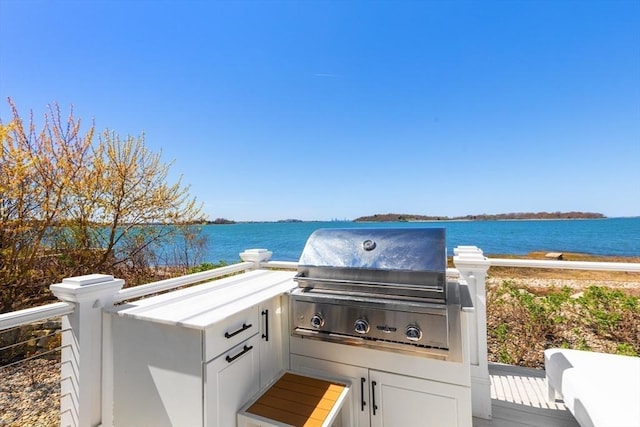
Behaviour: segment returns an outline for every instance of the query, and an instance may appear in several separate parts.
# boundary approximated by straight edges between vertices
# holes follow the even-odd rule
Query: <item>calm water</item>
[[[239,261],[239,253],[249,248],[263,248],[272,251],[274,260],[297,261],[309,235],[318,228],[375,227],[442,227],[446,229],[448,254],[453,254],[453,248],[460,245],[474,245],[483,250],[485,254],[525,254],[532,251],[576,252],[603,255],[640,256],[640,218],[614,218],[595,220],[495,221],[452,221],[409,223],[306,222],[298,223],[244,223],[228,225],[211,225],[203,227],[208,239],[208,252],[203,261],[216,262],[223,260],[229,262]]]

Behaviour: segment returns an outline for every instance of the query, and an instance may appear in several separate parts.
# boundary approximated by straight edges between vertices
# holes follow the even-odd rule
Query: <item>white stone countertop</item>
[[[277,296],[288,292],[297,286],[293,279],[295,271],[255,270],[202,284],[125,304],[115,306],[110,312],[116,315],[167,324],[199,329],[204,329],[223,320],[236,313]]]

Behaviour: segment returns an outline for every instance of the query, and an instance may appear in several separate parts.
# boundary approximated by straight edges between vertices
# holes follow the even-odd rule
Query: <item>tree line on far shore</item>
[[[205,221],[200,206],[180,179],[169,183],[168,173],[171,165],[162,162],[160,153],[154,153],[145,146],[144,135],[121,138],[115,131],[107,130],[97,134],[93,124],[82,132],[80,119],[74,117],[72,108],[65,119],[57,104],[50,105],[40,127],[35,123],[32,112],[28,123],[24,123],[14,103],[9,99],[11,115],[9,122],[0,121],[0,313],[40,303],[51,298],[48,287],[64,278],[93,273],[111,274],[133,285],[161,278],[163,273],[156,266],[170,264],[187,268],[199,264],[199,257],[206,243],[198,225]]]
[[[381,222],[414,221],[440,221],[463,220],[513,220],[536,219],[603,219],[607,217],[601,213],[581,212],[571,211],[573,212],[524,212],[496,214],[486,214],[459,216],[456,217],[408,214],[397,214],[393,213],[383,214],[377,214],[369,216],[363,216],[355,219],[354,222]]]

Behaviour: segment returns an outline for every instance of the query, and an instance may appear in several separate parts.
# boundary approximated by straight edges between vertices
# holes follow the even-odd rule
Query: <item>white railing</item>
[[[497,258],[488,258],[491,266],[510,267],[533,268],[562,269],[582,270],[603,271],[630,272],[640,272],[640,263],[597,262],[575,261],[549,260],[512,259]]]
[[[297,269],[297,262],[270,261],[271,252],[262,249],[245,251],[241,255],[243,262],[203,272],[191,274],[121,290],[124,281],[105,275],[91,275],[66,279],[61,283],[50,287],[61,302],[0,315],[0,331],[59,316],[63,318],[62,330],[61,415],[61,424],[77,426],[111,425],[113,421],[109,401],[105,401],[105,397],[110,395],[111,379],[104,373],[109,374],[108,358],[104,358],[103,349],[110,348],[110,328],[105,320],[104,310],[120,302],[128,301],[229,275],[259,268],[282,269]],[[487,272],[491,266],[640,272],[640,263],[616,263],[486,258],[478,247],[462,246],[454,249],[454,268],[447,269],[447,277],[465,280],[472,295],[475,311],[468,316],[472,386],[473,416],[491,419],[491,405],[486,336],[486,293],[485,284]]]
[[[58,302],[37,307],[25,309],[17,311],[0,314],[0,331],[22,326],[45,320],[52,318],[70,314],[74,311],[75,305],[67,302]]]
[[[157,293],[169,291],[180,287],[187,286],[239,272],[243,272],[255,267],[255,264],[251,262],[243,262],[210,270],[186,275],[174,278],[167,279],[118,291],[114,299],[114,303],[140,298]]]
[[[73,313],[76,305],[64,302],[58,302],[37,307],[0,314],[0,355],[2,359],[0,366],[0,394],[6,393],[5,399],[12,399],[8,396],[19,395],[25,387],[37,381],[38,393],[46,392],[48,402],[41,399],[13,404],[6,400],[0,419],[0,424],[15,425],[27,425],[35,419],[44,424],[53,424],[60,415],[55,413],[47,412],[48,408],[60,401],[60,395],[62,380],[59,375],[62,350],[60,343],[60,336],[64,332],[60,326],[60,317]]]
[[[476,247],[470,246],[462,246],[455,249],[454,263],[462,278],[468,282],[475,309],[474,315],[470,316],[469,323],[471,371],[472,377],[472,403],[474,416],[487,419],[491,418],[490,384],[488,368],[486,307],[486,288],[485,284],[487,271],[491,267],[534,268],[583,270],[640,273],[640,263],[596,262],[551,260],[509,259],[484,257],[482,251]]]

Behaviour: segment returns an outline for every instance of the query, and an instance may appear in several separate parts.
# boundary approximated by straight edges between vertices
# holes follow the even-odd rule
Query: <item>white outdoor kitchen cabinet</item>
[[[342,426],[359,427],[408,427],[443,426],[472,427],[471,398],[468,362],[455,363],[399,354],[391,351],[380,351],[295,337],[291,337],[290,370],[300,373],[341,380],[351,384],[351,395],[343,407],[341,420]]]
[[[285,366],[288,355],[283,354],[283,330],[287,323],[282,294],[293,286],[292,272],[259,270],[117,307],[110,317],[113,341],[113,418],[115,426],[197,426],[226,427],[235,425],[237,410],[261,389],[275,379]]]
[[[112,336],[112,350],[104,352],[113,371],[113,425],[118,426],[195,426],[234,427],[238,410],[286,370],[350,383],[351,393],[341,411],[341,427],[407,427],[424,425],[471,427],[471,399],[468,354],[463,362],[456,363],[412,355],[289,336],[287,293],[296,286],[291,271],[256,270],[193,287],[117,306],[105,318]]]

